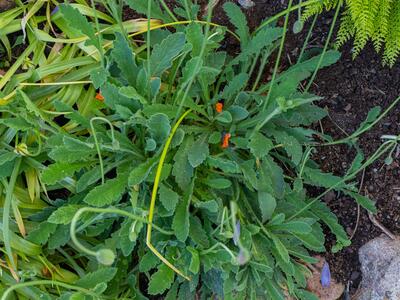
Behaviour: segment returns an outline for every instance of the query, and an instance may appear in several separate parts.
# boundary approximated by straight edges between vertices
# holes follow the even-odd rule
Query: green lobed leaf
[[[121,196],[125,192],[127,184],[127,180],[126,175],[121,175],[116,178],[105,181],[105,183],[94,188],[88,193],[84,199],[84,203],[85,202],[90,205],[100,207],[112,204],[120,200]]]
[[[90,289],[94,288],[97,284],[102,283],[107,283],[113,279],[116,274],[118,269],[114,267],[104,267],[93,272],[89,273],[86,274],[75,283],[78,286]]]
[[[165,209],[169,211],[174,211],[178,202],[180,197],[179,196],[178,194],[169,188],[162,184],[161,183],[159,190],[160,200]]]
[[[294,137],[288,134],[285,131],[281,130],[279,131],[274,131],[273,134],[276,140],[276,143],[281,144],[283,144],[283,146],[288,155],[290,156],[292,160],[291,160],[295,165],[299,164],[302,158],[303,154],[302,147],[298,140]]]
[[[48,219],[49,224],[50,223],[57,224],[62,224],[66,225],[70,223],[75,213],[83,206],[74,204],[70,204],[61,207],[56,210],[52,213]]]
[[[139,184],[143,182],[148,176],[150,172],[156,163],[157,162],[156,157],[152,158],[147,160],[147,161],[140,164],[130,172],[128,179],[128,184],[131,186]]]
[[[261,213],[262,217],[262,221],[265,222],[271,218],[273,213],[274,213],[276,206],[276,199],[270,194],[266,192],[259,191],[258,194],[258,203]]]
[[[189,235],[192,240],[201,247],[204,248],[208,248],[209,246],[209,239],[207,233],[203,228],[203,226],[200,220],[197,216],[192,216],[191,214],[190,219]]]
[[[187,247],[187,249],[191,254],[191,258],[189,267],[189,271],[193,273],[193,274],[197,274],[199,272],[200,268],[200,259],[199,252],[195,249],[191,247]]]
[[[264,136],[262,133],[256,132],[251,139],[248,144],[248,148],[249,148],[251,153],[257,158],[262,158],[267,155],[269,151],[273,148],[273,144],[271,140]]]
[[[165,140],[166,140],[170,132],[171,128],[168,116],[162,113],[158,113],[153,115],[148,119],[147,126],[152,137],[155,140],[159,143],[161,143]]]
[[[238,164],[234,161],[232,160],[226,159],[216,156],[208,156],[207,159],[207,163],[210,167],[217,168],[224,172],[225,173],[240,173],[240,169]]]
[[[116,34],[116,38],[113,44],[114,46],[113,50],[112,50],[111,54],[113,58],[117,63],[118,67],[121,71],[121,73],[130,85],[135,86],[137,77],[137,74],[139,70],[136,64],[133,52],[129,45],[127,41],[121,33],[117,32]]]
[[[41,179],[43,183],[51,185],[65,178],[66,177],[71,176],[76,172],[80,170],[85,167],[88,163],[77,163],[79,162],[74,163],[58,162],[48,166],[47,168],[42,171],[41,175]]]
[[[39,224],[40,225],[36,229],[31,231],[27,237],[27,240],[33,243],[42,245],[46,243],[47,243],[48,240],[51,234],[52,234],[56,231],[57,227],[57,225],[50,222],[43,222]]]
[[[209,150],[208,143],[206,143],[205,139],[200,138],[195,142],[194,142],[190,148],[188,155],[188,158],[189,162],[194,169],[205,161],[209,154]]]
[[[60,7],[60,11],[63,15],[65,19],[72,27],[78,30],[83,34],[87,36],[86,44],[95,46],[98,49],[100,49],[100,43],[98,37],[97,37],[93,28],[84,15],[70,5],[66,4],[62,4],[58,7]]]
[[[224,9],[230,21],[236,28],[236,32],[240,38],[241,42],[242,45],[246,45],[249,39],[250,34],[249,33],[249,29],[247,25],[247,22],[246,17],[238,6],[232,2],[226,2],[223,6]]]
[[[182,33],[176,33],[170,35],[166,38],[159,44],[155,45],[152,51],[150,58],[150,68],[152,77],[157,77],[161,76],[163,72],[171,67],[173,61],[182,51],[184,47],[185,43],[185,35]]]
[[[193,168],[189,162],[188,155],[190,147],[193,142],[193,137],[188,135],[178,149],[174,157],[174,161],[172,173],[178,185],[182,190],[186,190],[189,185],[194,172]]]
[[[370,212],[375,213],[377,213],[377,209],[374,202],[370,199],[367,197],[360,194],[359,193],[346,190],[343,192],[355,199],[357,203]]]
[[[369,125],[375,121],[380,115],[381,109],[379,106],[375,106],[369,111],[367,117],[360,125],[356,132],[367,129]]]
[[[151,276],[150,281],[148,287],[148,293],[151,295],[156,295],[164,293],[166,290],[170,288],[174,280],[175,275],[174,271],[164,264],[161,264],[157,271]]]
[[[248,79],[249,78],[247,73],[241,73],[237,75],[231,80],[229,82],[225,87],[222,93],[221,98],[226,100],[230,100],[236,96],[236,94],[240,92],[246,86]]]
[[[202,43],[204,38],[201,25],[197,23],[190,23],[186,28],[186,37],[188,41],[192,46],[192,50],[191,55],[193,57],[199,56],[201,49]]]
[[[189,188],[186,192],[182,200],[178,205],[176,209],[175,214],[173,218],[172,227],[178,240],[184,242],[187,238],[189,234],[189,229],[190,225],[189,218],[190,214],[189,212],[189,208],[193,191],[195,178],[193,178]]]
[[[90,71],[90,78],[93,83],[93,86],[97,89],[101,87],[107,80],[108,75],[109,77],[109,72],[103,68],[101,67],[97,67],[99,68],[95,68]]]

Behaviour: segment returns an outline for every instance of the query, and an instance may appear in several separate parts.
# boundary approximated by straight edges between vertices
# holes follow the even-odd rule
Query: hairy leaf
[[[171,67],[172,62],[182,51],[185,44],[185,35],[182,33],[176,33],[170,35],[159,44],[158,44],[153,48],[152,53],[150,59],[150,64],[151,76],[157,76],[157,77],[161,76],[163,72],[167,69]]]
[[[169,288],[170,288],[174,280],[175,275],[174,271],[164,264],[161,264],[157,271],[151,276],[148,288],[148,292],[150,295],[154,295],[161,294],[167,290]]]
[[[66,225],[70,223],[75,213],[83,206],[74,204],[70,204],[70,205],[63,206],[59,208],[52,213],[48,219],[48,222],[55,224],[62,224]]]
[[[111,267],[105,267],[92,272],[87,274],[78,280],[75,284],[81,287],[83,287],[89,289],[94,288],[97,284],[102,283],[102,282],[107,283],[113,279],[117,272],[117,268]]]
[[[126,175],[121,175],[116,178],[107,180],[104,184],[98,186],[91,190],[84,199],[84,202],[94,206],[101,207],[106,205],[110,205],[120,200],[121,196],[125,192],[127,181]]]

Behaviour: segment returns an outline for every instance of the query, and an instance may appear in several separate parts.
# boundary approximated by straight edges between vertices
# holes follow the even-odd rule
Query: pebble
[[[238,2],[244,9],[248,9],[254,6],[256,4],[253,1],[249,0],[238,0]]]
[[[391,300],[396,300],[400,299],[400,239],[393,240],[384,235],[370,241],[359,249],[359,259],[361,264],[362,278],[359,288],[360,293],[356,298],[356,300],[380,300],[384,299]]]

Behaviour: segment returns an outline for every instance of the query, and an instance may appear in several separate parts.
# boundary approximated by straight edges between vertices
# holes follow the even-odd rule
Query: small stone
[[[238,2],[244,9],[248,9],[254,6],[256,4],[253,1],[249,0],[238,0]]]
[[[345,106],[344,110],[347,112],[349,112],[351,110],[352,106],[353,105],[349,104]]]
[[[362,280],[359,287],[360,293],[356,300],[377,300],[379,299],[396,300],[400,299],[400,282],[399,278],[400,270],[400,240],[398,239],[393,240],[385,236],[381,236],[370,241],[359,249],[359,259],[361,264]]]

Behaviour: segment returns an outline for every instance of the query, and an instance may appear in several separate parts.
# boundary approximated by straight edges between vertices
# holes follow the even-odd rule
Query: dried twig
[[[373,224],[384,232],[390,239],[395,240],[396,238],[396,236],[389,231],[386,227],[379,222],[371,212],[368,212],[368,216],[370,220]],[[367,191],[366,192],[365,190],[366,194],[368,194]]]

